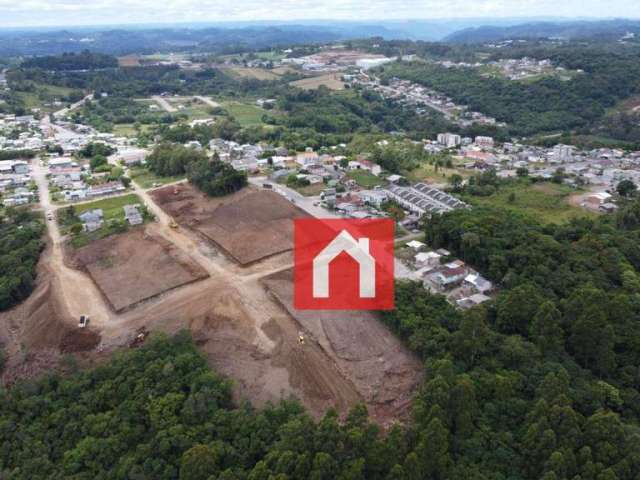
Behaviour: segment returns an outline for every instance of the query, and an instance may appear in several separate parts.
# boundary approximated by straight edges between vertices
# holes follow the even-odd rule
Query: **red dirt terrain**
[[[11,310],[0,313],[0,341],[7,356],[7,362],[1,378],[3,384],[10,384],[19,379],[30,378],[58,368],[63,354],[72,352],[77,354],[93,350],[101,342],[100,334],[94,328],[79,329],[70,317],[61,298],[61,286],[52,273],[48,261],[42,260],[38,268],[37,286],[31,296],[24,302]],[[43,258],[51,252],[50,246],[43,254]]]
[[[407,414],[413,392],[420,381],[420,363],[380,321],[374,312],[348,311],[301,311],[293,308],[293,271],[288,270],[264,278],[262,282],[299,324],[305,335],[305,342],[316,342],[334,360],[337,367],[344,377],[351,379],[356,389],[374,416],[386,418],[401,418]]]
[[[187,327],[212,368],[233,380],[236,400],[250,400],[256,407],[285,398],[297,397],[313,416],[319,417],[333,406],[344,416],[353,405],[365,403],[373,420],[384,426],[408,417],[411,397],[420,379],[421,363],[370,313],[325,312],[301,313],[291,308],[291,219],[305,214],[275,193],[247,189],[223,200],[206,198],[191,188],[181,184],[174,195],[174,187],[162,188],[159,202],[184,228],[172,229],[164,211],[145,198],[161,221],[100,240],[74,252],[65,246],[65,263],[60,238],[42,254],[35,293],[19,307],[0,314],[0,339],[9,358],[2,380],[6,383],[60,367],[64,354],[72,354],[88,366],[107,357],[107,353],[119,348],[134,348],[143,343],[146,332],[174,333]],[[77,328],[79,314],[92,315],[89,329]],[[219,246],[229,255],[222,255]]]
[[[79,249],[68,248],[66,256],[73,267],[86,271],[117,313],[131,307],[140,302],[161,294],[169,290],[208,277],[207,272],[171,243],[162,237],[151,233],[144,227],[138,227],[125,233],[113,235],[93,242]]]
[[[277,193],[246,188],[234,194],[220,198],[209,198],[189,184],[181,184],[155,190],[151,195],[157,204],[180,224],[191,228],[219,246],[230,256],[243,266],[272,255],[293,249],[293,218],[309,216],[303,211]]]

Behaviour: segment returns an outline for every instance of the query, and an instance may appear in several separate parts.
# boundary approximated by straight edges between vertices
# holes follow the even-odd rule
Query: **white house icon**
[[[342,230],[313,260],[313,298],[329,298],[329,267],[331,262],[343,252],[345,252],[353,258],[359,264],[359,294],[361,298],[375,298],[375,259],[369,252],[369,238],[364,237],[357,240],[350,234],[346,230]]]

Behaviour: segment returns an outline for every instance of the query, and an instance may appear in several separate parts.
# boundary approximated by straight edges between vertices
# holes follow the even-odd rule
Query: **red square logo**
[[[390,310],[394,308],[394,222],[390,219],[377,219],[357,220],[302,218],[294,220],[295,239],[294,248],[295,265],[294,270],[294,308],[302,310]]]

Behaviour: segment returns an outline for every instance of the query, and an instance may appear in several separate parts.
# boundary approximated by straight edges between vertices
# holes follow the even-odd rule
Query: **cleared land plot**
[[[282,66],[273,69],[270,71],[278,75],[283,75],[287,73],[294,73],[298,71],[294,68],[290,66]]]
[[[15,91],[16,94],[24,103],[25,108],[29,110],[34,108],[38,108],[46,112],[49,112],[61,109],[69,104],[65,101],[63,105],[55,105],[52,103],[56,100],[60,101],[65,97],[75,92],[82,93],[78,90],[75,90],[71,88],[39,83],[35,83],[33,91]]]
[[[378,177],[374,175],[368,171],[360,169],[348,171],[347,175],[352,179],[355,180],[358,185],[364,188],[372,188],[379,185],[382,185],[383,181]]]
[[[117,136],[134,137],[138,136],[138,131],[136,131],[135,124],[127,123],[129,124],[115,124],[113,127],[112,133]],[[146,133],[150,131],[153,125],[140,125],[140,133],[142,134]]]
[[[128,173],[128,174],[132,180],[144,189],[152,188],[163,185],[186,179],[186,175],[170,176],[159,176],[148,169],[143,167],[130,167]]]
[[[246,78],[254,78],[260,80],[277,80],[280,76],[272,70],[258,68],[234,67],[224,68],[224,71],[232,76]]]
[[[239,122],[241,126],[250,126],[263,124],[262,117],[267,111],[254,105],[233,101],[226,101],[222,103],[223,108]],[[274,111],[269,111],[272,116]]]
[[[191,228],[222,248],[230,256],[243,266],[270,256],[290,250],[293,245],[293,219],[308,216],[305,212],[294,205],[277,193],[258,190],[248,187],[234,194],[218,198],[208,197],[189,184],[180,184],[155,190],[151,194],[157,204],[180,224]]]
[[[332,73],[315,77],[311,77],[291,82],[290,85],[296,87],[309,90],[310,89],[316,89],[323,85],[332,90],[344,90],[344,83],[341,79],[341,74]]]
[[[446,183],[448,177],[455,174],[459,175],[465,178],[472,174],[469,170],[464,169],[462,165],[453,164],[453,168],[449,168],[444,166],[436,166],[434,163],[422,162],[417,168],[412,171],[407,173],[407,178],[412,182],[418,182],[425,181],[433,183]]]
[[[548,182],[528,185],[517,184],[501,187],[499,191],[493,195],[486,197],[479,197],[471,196],[464,199],[474,205],[481,205],[496,206],[532,216],[543,223],[562,223],[577,217],[594,217],[595,214],[581,208],[573,206],[570,199],[578,192],[571,187]]]
[[[269,276],[261,281],[265,286],[294,318],[300,325],[307,343],[320,346],[325,353],[335,362],[339,372],[351,381],[372,415],[377,418],[402,418],[407,416],[413,394],[421,378],[421,363],[378,319],[374,312],[341,311],[301,311],[293,309],[293,278],[292,269]]]
[[[125,55],[127,56],[118,57],[118,65],[121,67],[137,67],[141,66],[140,57],[137,55]]]
[[[86,270],[115,311],[119,312],[132,307],[142,301],[159,295],[167,291],[207,277],[206,271],[175,246],[162,237],[148,234],[144,228],[137,228],[125,233],[99,240],[69,253],[73,265],[77,268]]]

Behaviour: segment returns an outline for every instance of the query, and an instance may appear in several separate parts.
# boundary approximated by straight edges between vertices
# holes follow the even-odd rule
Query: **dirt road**
[[[51,205],[49,188],[45,170],[38,158],[33,162],[33,177],[38,187],[41,206],[45,213],[46,218],[53,217],[53,220],[47,220],[48,231],[52,242],[52,247],[49,255],[44,258],[52,272],[54,281],[60,283],[66,306],[72,318],[77,319],[84,314],[90,315],[92,324],[102,328],[107,327],[114,316],[95,285],[88,276],[77,270],[67,267],[64,262],[63,247],[63,238],[55,218],[54,212],[55,208]]]
[[[63,117],[72,111],[78,108],[84,104],[87,100],[91,100],[95,97],[93,93],[84,97],[84,98],[68,107],[64,108],[53,113],[55,118],[61,118]]]
[[[208,97],[200,96],[195,96],[194,98],[204,103],[213,108],[216,108],[221,106],[220,104],[214,101]]]
[[[169,113],[173,113],[177,111],[177,109],[170,104],[166,99],[160,96],[153,96],[152,99],[162,108],[167,112]]]

